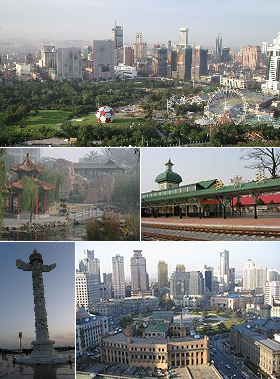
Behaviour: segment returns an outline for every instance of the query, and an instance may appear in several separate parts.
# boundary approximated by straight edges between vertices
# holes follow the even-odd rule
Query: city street
[[[227,377],[231,379],[235,378],[236,379],[242,379],[243,377],[240,372],[246,372],[249,376],[250,379],[258,379],[259,377],[249,370],[243,363],[243,359],[235,356],[235,355],[226,351],[224,343],[226,340],[226,338],[223,338],[219,337],[213,337],[210,339],[211,347],[210,349],[211,353],[211,358],[215,363],[216,367],[223,376],[223,377]]]

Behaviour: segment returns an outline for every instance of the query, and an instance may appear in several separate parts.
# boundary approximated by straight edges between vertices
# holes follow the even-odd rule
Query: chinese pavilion
[[[55,188],[55,184],[45,182],[39,179],[38,180],[38,175],[43,172],[44,172],[44,168],[39,165],[34,164],[31,160],[28,152],[25,159],[22,163],[13,165],[11,166],[10,170],[18,175],[18,179],[8,184],[8,189],[9,193],[8,198],[8,214],[16,214],[18,218],[20,218],[21,210],[21,196],[23,192],[24,186],[24,177],[30,177],[35,185],[39,188],[39,192],[36,198],[35,207],[35,217],[38,217],[39,213],[43,214],[47,214],[47,192]],[[41,210],[39,208],[40,200],[43,205]]]

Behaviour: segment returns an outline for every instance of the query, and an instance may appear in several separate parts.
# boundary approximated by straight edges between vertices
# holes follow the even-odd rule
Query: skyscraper
[[[133,42],[134,58],[134,63],[136,67],[138,72],[146,72],[147,66],[147,43],[142,41],[142,33],[136,33],[136,39],[134,43]]]
[[[168,284],[168,266],[166,262],[164,261],[158,261],[157,271],[158,275],[158,284],[159,288],[162,288],[167,286]]]
[[[115,55],[114,64],[117,65],[124,62],[123,55],[123,27],[121,26],[117,26],[115,25],[111,32],[111,41],[115,42],[114,43],[114,48],[115,52],[114,57]]]
[[[60,81],[65,80],[69,80],[69,81],[73,80],[82,79],[81,58],[81,49],[72,47],[74,48],[58,48],[56,52],[56,62],[57,70],[56,79]]]
[[[114,79],[114,42],[107,40],[94,40],[92,46],[93,68],[93,79]]]
[[[248,290],[254,290],[256,286],[256,267],[254,262],[250,259],[248,259],[245,263],[243,270],[243,289]]]
[[[217,54],[221,55],[222,53],[222,39],[221,32],[219,32],[216,38],[216,51],[215,49],[216,56]]]
[[[80,272],[84,272],[90,274],[94,274],[98,278],[99,284],[101,280],[100,275],[100,260],[94,256],[94,250],[87,250],[89,249],[83,251],[83,258],[79,263],[79,270]]]
[[[140,293],[145,292],[148,290],[148,277],[146,269],[146,260],[142,255],[142,250],[133,250],[133,258],[132,256],[130,260],[131,266],[131,273],[132,291],[132,295],[136,295]]]
[[[253,70],[255,70],[260,67],[261,54],[261,47],[259,46],[252,46],[248,45],[243,48],[243,57],[242,62],[244,66],[248,66],[249,67]]]
[[[177,300],[182,301],[185,295],[189,290],[188,286],[189,282],[189,275],[190,274],[185,271],[185,266],[182,264],[178,264],[176,267],[176,271],[172,273],[170,280],[170,297],[176,302]]]
[[[114,47],[115,49],[124,47],[123,46],[123,26],[117,26],[115,25],[111,32],[111,41],[115,42],[114,43]]]
[[[272,306],[277,303],[279,304],[280,300],[280,281],[273,281],[269,282],[267,281],[265,285],[265,304],[271,305]]]
[[[95,304],[100,301],[100,284],[96,275],[83,272],[79,273],[76,273],[76,305],[80,307],[82,306],[86,308]]]
[[[230,272],[229,265],[229,251],[225,250],[221,252],[220,253],[220,280],[224,285],[224,289],[227,291],[230,278],[229,277]]]
[[[278,37],[274,39],[272,44],[268,44],[267,49],[267,61],[266,82],[262,86],[262,91],[265,93],[269,93],[279,95],[280,93],[280,30],[278,33]]]
[[[180,28],[180,43],[179,41],[180,46],[186,48],[188,44],[188,28]]]
[[[205,293],[204,279],[202,273],[199,271],[193,271],[189,272],[189,282],[187,295],[192,296],[203,296]]]
[[[114,256],[116,257],[112,257],[112,262],[113,274],[112,278],[113,282],[113,286],[114,298],[117,299],[121,299],[125,298],[125,287],[124,266],[124,257],[119,255]]]

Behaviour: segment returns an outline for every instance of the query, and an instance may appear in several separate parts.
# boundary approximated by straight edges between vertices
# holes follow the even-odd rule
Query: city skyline
[[[29,262],[29,257],[35,249],[42,255],[44,264],[48,265],[56,263],[55,269],[47,273],[43,273],[44,286],[49,334],[50,340],[55,340],[55,346],[74,346],[75,342],[75,304],[74,243],[70,242],[1,242],[1,253],[2,263],[0,267],[0,283],[2,290],[2,298],[4,306],[0,309],[1,329],[0,347],[6,349],[19,349],[19,332],[22,332],[22,348],[31,348],[30,343],[35,340],[35,334],[34,327],[35,323],[34,306],[32,288],[32,276],[30,272],[24,272],[16,267],[16,260],[20,259],[25,262]]]
[[[145,0],[140,3],[133,3],[123,0],[121,4],[112,0],[106,1],[106,7],[100,7],[100,2],[96,0],[66,1],[43,0],[39,9],[35,0],[28,0],[23,3],[17,0],[12,3],[7,0],[3,0],[1,7],[1,18],[0,41],[15,38],[29,39],[54,40],[81,40],[90,41],[94,39],[110,39],[110,34],[114,25],[123,26],[124,34],[124,44],[131,44],[135,39],[136,33],[142,33],[144,42],[160,44],[165,43],[170,39],[174,43],[178,43],[180,38],[180,28],[189,28],[189,43],[199,44],[205,47],[215,48],[215,40],[220,31],[223,39],[223,46],[232,46],[242,47],[249,44],[262,46],[262,42],[271,42],[278,34],[278,11],[280,6],[278,0],[268,0],[264,3],[260,0],[249,0],[245,2],[238,0],[233,3],[220,0],[209,2],[205,0],[196,1],[190,0],[183,3],[178,0],[172,2],[155,0],[151,2]],[[264,18],[271,21],[268,23],[263,22]],[[92,17],[85,17],[85,15],[92,15]]]
[[[101,273],[112,273],[112,257],[118,254],[124,257],[124,271],[126,280],[130,279],[130,259],[133,255],[133,250],[142,250],[142,254],[145,258],[147,263],[147,272],[153,282],[157,274],[157,265],[159,260],[165,261],[168,265],[168,277],[174,272],[177,264],[184,264],[186,267],[186,271],[199,270],[204,265],[215,267],[220,267],[220,251],[229,250],[229,266],[236,268],[237,275],[241,275],[245,263],[248,259],[252,259],[258,267],[265,267],[280,271],[280,266],[278,262],[278,258],[280,243],[276,242],[237,242],[233,241],[229,242],[220,242],[184,241],[168,242],[164,241],[122,242],[117,241],[113,243],[109,242],[76,242],[76,269],[78,269],[78,263],[82,256],[82,251],[87,248],[95,250],[95,257],[100,258],[100,269]],[[189,251],[189,257],[185,252]],[[103,259],[104,255],[107,259]]]

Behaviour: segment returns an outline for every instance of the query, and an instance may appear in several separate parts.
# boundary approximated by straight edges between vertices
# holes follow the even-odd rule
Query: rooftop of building
[[[170,328],[166,325],[162,323],[158,323],[154,324],[150,324],[145,330],[144,333],[167,333],[167,332],[169,329]]]
[[[153,337],[155,338],[137,337],[132,337],[132,344],[135,345],[148,345],[171,344],[176,343],[180,344],[181,343],[183,344],[189,342],[200,343],[204,342],[204,338],[196,339],[189,336],[188,337],[180,338],[179,337],[175,338],[161,338]],[[106,336],[103,340],[104,341],[115,343],[122,343],[126,344],[127,342],[127,338],[124,333],[118,333],[118,334]]]
[[[252,329],[247,325],[249,324],[241,324],[243,325],[238,325],[234,327],[237,330],[251,339],[255,341],[260,343],[266,347],[272,350],[279,350],[280,352],[280,343],[264,336],[256,331],[256,329]]]
[[[202,197],[216,197],[222,195],[230,195],[234,197],[238,195],[245,195],[251,194],[255,191],[271,192],[280,190],[280,179],[278,178],[276,179],[267,179],[260,181],[243,182],[238,185],[225,185],[221,184],[214,187],[211,185],[215,183],[219,183],[217,179],[208,180],[187,185],[172,189],[152,191],[147,193],[143,193],[141,197],[142,203],[149,202],[155,202],[167,200],[178,200],[182,198]],[[190,189],[191,186],[196,186],[194,190]]]

